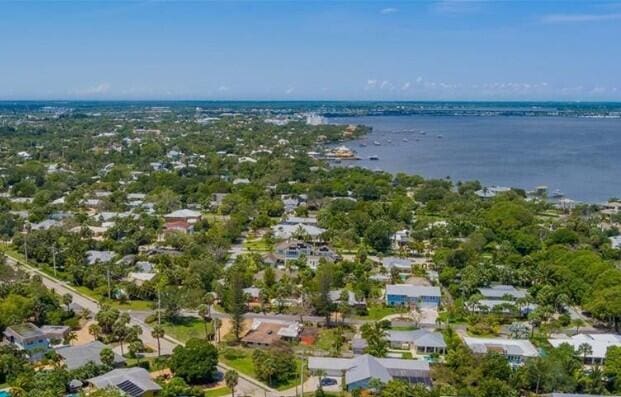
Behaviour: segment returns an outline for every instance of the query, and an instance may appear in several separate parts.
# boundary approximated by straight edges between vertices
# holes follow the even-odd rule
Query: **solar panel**
[[[139,387],[130,381],[126,380],[116,386],[130,396],[135,397],[139,397],[143,395],[144,391]]]

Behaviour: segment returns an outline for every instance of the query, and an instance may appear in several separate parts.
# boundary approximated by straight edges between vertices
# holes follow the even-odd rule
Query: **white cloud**
[[[595,22],[615,20],[621,20],[621,13],[609,13],[607,14],[552,14],[544,16],[540,19],[544,23],[572,23]]]
[[[407,90],[411,87],[411,83],[408,81],[403,84],[401,88],[403,91]]]
[[[111,86],[108,82],[103,82],[98,84],[83,91],[82,92],[82,93],[87,94],[104,94],[110,91]]]
[[[398,9],[396,8],[389,7],[380,10],[380,14],[385,15],[393,14],[398,12]]]
[[[295,88],[293,87],[289,87],[285,90],[285,94],[288,95],[292,94],[295,90]]]
[[[229,87],[224,85],[221,85],[218,89],[218,91],[222,92],[230,90],[229,89]]]

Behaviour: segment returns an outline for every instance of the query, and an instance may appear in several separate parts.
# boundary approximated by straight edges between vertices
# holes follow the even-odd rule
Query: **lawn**
[[[239,372],[251,377],[257,380],[254,364],[252,358],[252,354],[253,350],[248,348],[227,348],[219,357],[220,361],[238,371]],[[279,385],[275,385],[274,388],[278,390],[286,390],[295,387],[299,382],[299,369],[302,361],[296,358],[296,376],[284,383]],[[229,354],[225,353],[227,350]]]
[[[186,342],[193,338],[205,339],[205,326],[203,321],[197,318],[191,317],[181,317],[174,322],[162,322],[162,326],[166,334],[182,342]],[[211,330],[211,324],[208,324],[208,330]]]
[[[315,345],[317,348],[327,352],[331,351],[335,341],[335,337],[336,329],[322,329],[320,332]]]
[[[272,249],[272,247],[266,243],[263,239],[257,239],[255,240],[247,240],[244,242],[244,246],[248,251],[259,252],[270,252]]]
[[[372,305],[368,307],[368,314],[365,316],[353,316],[360,319],[371,320],[377,321],[387,316],[400,313],[399,309],[393,307],[381,305]]]
[[[231,394],[231,390],[228,387],[224,386],[225,387],[220,387],[206,390],[204,396],[207,397],[218,397],[225,396]]]
[[[153,302],[149,301],[139,300],[131,300],[124,303],[122,303],[115,301],[111,304],[112,307],[121,310],[146,311],[153,309]]]

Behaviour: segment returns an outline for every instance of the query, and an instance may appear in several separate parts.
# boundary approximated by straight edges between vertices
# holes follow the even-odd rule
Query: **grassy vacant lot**
[[[397,314],[401,311],[396,308],[379,304],[375,305],[370,305],[368,308],[368,314],[365,316],[355,316],[356,318],[376,321],[381,319],[388,315]]]
[[[255,379],[257,379],[255,368],[252,358],[252,354],[253,350],[248,348],[225,348],[219,358],[220,361],[238,371]],[[301,364],[300,360],[296,358],[296,376],[284,383],[277,385],[273,385],[274,388],[278,390],[286,390],[295,387],[299,382],[299,369]]]
[[[257,252],[269,252],[274,248],[266,243],[263,239],[257,239],[255,240],[247,240],[244,242],[244,246],[248,251]]]
[[[162,322],[162,326],[166,334],[182,342],[186,342],[190,339],[195,338],[205,339],[205,326],[203,321],[197,318],[191,317],[181,317],[173,322]],[[208,324],[208,331],[211,331],[211,324]]]

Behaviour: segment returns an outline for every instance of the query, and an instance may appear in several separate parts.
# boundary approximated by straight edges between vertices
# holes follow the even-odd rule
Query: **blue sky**
[[[160,1],[0,2],[0,99],[306,99],[415,100],[621,100],[621,2],[565,1],[473,1],[455,0],[407,2],[351,1],[343,2],[325,1],[195,2]]]

